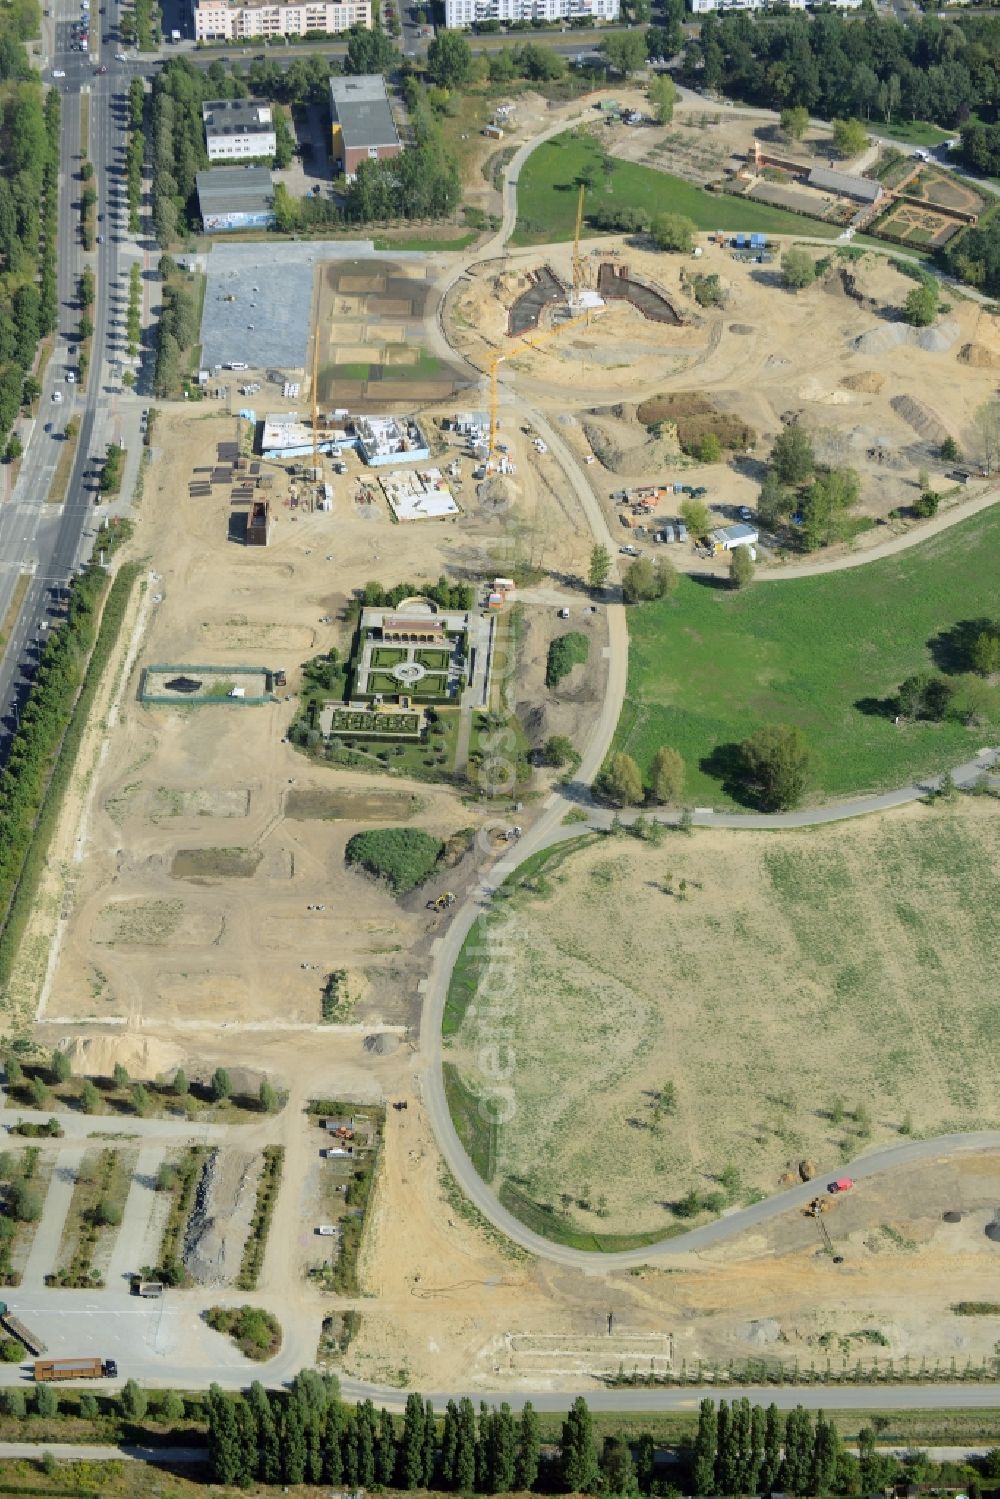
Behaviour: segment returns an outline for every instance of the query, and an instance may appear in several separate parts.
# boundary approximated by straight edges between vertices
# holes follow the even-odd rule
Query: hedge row
[[[258,1186],[255,1208],[243,1254],[237,1285],[240,1289],[253,1290],[257,1286],[263,1261],[270,1226],[281,1180],[284,1155],[284,1146],[269,1146],[264,1149],[264,1165]]]

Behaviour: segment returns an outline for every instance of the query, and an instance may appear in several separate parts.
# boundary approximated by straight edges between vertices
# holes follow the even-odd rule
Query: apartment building
[[[194,0],[194,24],[196,41],[223,40],[266,39],[274,36],[340,33],[355,25],[370,27],[372,23],[371,0],[313,0],[297,4],[233,4],[226,0]]]
[[[568,21],[589,17],[600,24],[619,20],[620,0],[445,0],[445,24],[448,28],[463,29],[485,21],[496,21],[505,24],[522,21]]]

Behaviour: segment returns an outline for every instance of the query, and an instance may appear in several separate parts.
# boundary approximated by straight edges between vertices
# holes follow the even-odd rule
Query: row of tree
[[[73,709],[74,700],[96,635],[97,612],[108,581],[104,569],[92,565],[70,583],[67,617],[60,627],[49,632],[0,777],[0,925],[5,919],[28,852],[54,760]]]
[[[11,42],[12,51],[5,60],[0,51],[0,66],[16,69],[7,76],[24,81],[11,82],[5,90],[0,120],[0,362],[0,446],[5,443],[22,406],[39,396],[39,384],[30,373],[39,340],[54,328],[57,310],[56,269],[58,191],[59,95],[52,91],[44,101],[36,75],[18,65],[19,43]],[[21,445],[12,437],[6,446],[6,457],[18,456]]]
[[[1000,47],[1000,28],[996,17],[964,18],[957,22],[929,14],[911,26],[870,12],[859,19],[826,13],[754,20],[748,15],[704,17],[700,35],[686,42],[682,61],[685,76],[703,86],[768,107],[803,106],[810,114],[829,119],[870,119],[874,114],[890,126],[894,114],[953,127],[973,112],[990,119],[995,111],[995,69]]]
[[[157,355],[154,376],[154,391],[159,396],[166,397],[175,394],[183,373],[186,352],[197,342],[199,331],[198,306],[194,292],[181,282],[171,281],[163,284],[158,332]],[[164,255],[161,259],[161,274],[168,274],[176,268],[171,258]]]
[[[846,1451],[836,1426],[819,1411],[815,1417],[800,1405],[783,1416],[772,1402],[766,1409],[747,1400],[702,1400],[695,1439],[681,1444],[671,1475],[684,1489],[657,1475],[655,1442],[648,1432],[633,1440],[612,1433],[598,1446],[587,1401],[578,1396],[564,1419],[558,1443],[542,1445],[539,1419],[530,1402],[516,1415],[505,1402],[495,1411],[480,1403],[478,1414],[469,1398],[448,1401],[442,1420],[419,1394],[408,1395],[401,1427],[384,1407],[379,1413],[369,1400],[350,1408],[342,1403],[334,1377],[304,1370],[286,1392],[268,1392],[256,1381],[244,1395],[229,1395],[213,1385],[206,1400],[212,1481],[245,1486],[253,1482],[450,1491],[481,1495],[513,1492],[580,1493],[638,1499],[639,1494],[764,1495],[779,1491],[796,1496],[882,1493],[905,1470],[897,1457],[879,1451],[874,1427],[860,1429],[857,1456]],[[1000,1474],[1000,1451],[986,1458],[985,1471]],[[978,1482],[963,1474],[970,1494]],[[907,1471],[918,1472],[919,1456]]]

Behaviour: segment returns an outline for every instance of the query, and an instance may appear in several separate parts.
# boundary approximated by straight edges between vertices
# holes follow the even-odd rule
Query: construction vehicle
[[[132,1281],[132,1293],[144,1299],[158,1299],[162,1297],[165,1287],[163,1282],[155,1280],[148,1280],[135,1275]]]
[[[456,898],[452,892],[445,892],[437,897],[427,902],[427,909],[441,911],[449,908],[455,904]]]
[[[71,1358],[65,1359],[35,1360],[33,1371],[35,1382],[54,1382],[75,1379],[114,1377],[117,1372],[117,1367],[112,1360],[105,1361],[100,1358]]]
[[[816,1197],[803,1209],[804,1215],[817,1217],[822,1214],[828,1211],[833,1205],[829,1198],[820,1197]]]
[[[0,1300],[0,1324],[13,1337],[20,1341],[29,1352],[37,1357],[47,1352],[47,1345],[39,1338],[32,1334],[18,1318],[11,1314],[6,1303]]]

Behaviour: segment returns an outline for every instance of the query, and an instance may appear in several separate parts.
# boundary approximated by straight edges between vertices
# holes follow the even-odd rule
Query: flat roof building
[[[251,158],[273,158],[276,151],[276,134],[271,106],[264,101],[250,100],[222,100],[206,102],[202,106],[202,111],[209,162],[228,160],[245,160]]]
[[[866,203],[876,203],[883,195],[884,189],[879,182],[828,168],[814,167],[809,172],[807,180],[809,186]]]
[[[349,179],[354,178],[361,161],[390,159],[400,154],[402,148],[393,118],[384,78],[376,74],[331,77],[330,84],[333,159]]]
[[[619,18],[621,0],[445,0],[445,25],[449,28],[465,28],[486,21],[497,21],[503,24],[519,22],[591,20],[597,23],[615,21]]]
[[[302,35],[309,33],[338,34],[356,25],[371,29],[372,15],[370,0],[312,0],[299,4],[242,4],[228,0],[194,0],[195,41],[217,40],[266,39],[273,36]]]
[[[197,173],[196,180],[200,211],[205,232],[210,233],[269,226],[274,222],[272,174],[268,168],[259,166],[245,167],[220,167]]]

